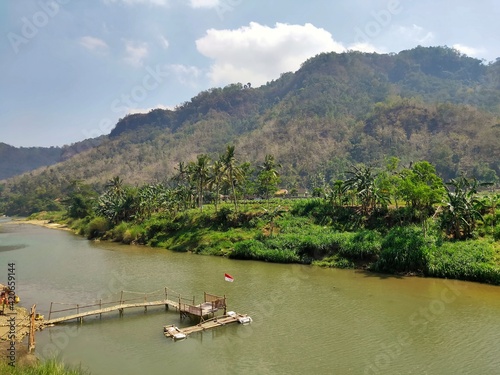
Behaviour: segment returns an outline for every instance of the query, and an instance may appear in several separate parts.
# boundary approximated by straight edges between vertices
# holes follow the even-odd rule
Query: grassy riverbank
[[[72,368],[65,365],[55,360],[46,361],[34,364],[24,364],[13,366],[11,366],[7,363],[0,361],[0,374],[5,375],[86,375],[91,373],[79,368]]]
[[[431,218],[420,220],[416,217],[404,217],[406,208],[377,210],[366,217],[361,217],[355,208],[335,208],[322,198],[296,201],[278,200],[271,202],[246,202],[235,213],[230,204],[219,206],[217,212],[212,205],[205,205],[203,211],[196,209],[188,210],[173,216],[154,215],[141,222],[121,222],[113,227],[105,218],[97,217],[74,220],[65,218],[64,213],[42,213],[31,218],[48,222],[57,222],[90,239],[95,239],[140,244],[183,252],[222,256],[235,259],[257,260],[281,263],[299,263],[341,268],[361,268],[378,272],[395,274],[418,275],[474,281],[500,285],[500,245],[498,228],[479,224],[474,238],[460,241],[449,240],[440,229],[437,221]],[[364,225],[358,225],[361,219]]]
[[[39,361],[36,356],[28,351],[27,346],[23,339],[28,335],[28,325],[22,322],[27,322],[29,317],[28,311],[24,307],[15,306],[15,313],[16,321],[20,322],[16,327],[16,336],[15,355],[14,359],[7,356],[11,349],[11,343],[8,339],[9,327],[9,319],[10,315],[0,315],[0,352],[3,353],[0,357],[0,374],[5,375],[82,375],[90,373],[77,368],[70,368],[55,360]],[[9,364],[13,360],[14,366]]]

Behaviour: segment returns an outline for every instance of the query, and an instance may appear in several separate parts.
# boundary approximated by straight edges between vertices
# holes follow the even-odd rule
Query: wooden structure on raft
[[[195,306],[193,298],[193,304],[184,303],[179,300],[179,306],[178,306],[181,318],[181,320],[186,317],[202,321],[209,319],[214,317],[216,312],[222,309],[225,316],[227,308],[226,301],[226,296],[218,296],[214,295],[204,292],[204,302]]]
[[[179,328],[173,324],[171,325],[164,326],[164,332],[165,336],[177,340],[185,339],[190,333],[200,332],[234,323],[247,324],[252,322],[252,318],[245,314],[238,314],[231,311],[226,314],[202,321],[198,324],[193,326],[183,328]]]

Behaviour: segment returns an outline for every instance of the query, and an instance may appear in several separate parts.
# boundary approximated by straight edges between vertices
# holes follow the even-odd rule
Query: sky
[[[0,0],[0,141],[17,147],[60,146],[109,133],[119,119],[130,113],[146,112],[155,108],[173,108],[189,100],[201,91],[238,82],[256,87],[278,78],[281,73],[297,70],[304,61],[322,52],[357,50],[366,52],[393,53],[419,46],[447,46],[488,63],[500,56],[499,32],[500,0],[486,0],[214,0]]]

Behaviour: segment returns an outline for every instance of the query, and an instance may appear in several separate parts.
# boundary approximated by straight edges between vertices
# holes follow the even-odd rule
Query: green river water
[[[117,312],[85,319],[83,324],[69,323],[48,328],[36,334],[36,354],[40,357],[56,356],[68,364],[80,365],[94,375],[115,374],[425,374],[500,374],[500,287],[448,280],[390,276],[350,270],[325,269],[300,265],[282,265],[179,253],[151,248],[90,241],[66,232],[29,225],[0,222],[0,283],[6,283],[8,262],[16,264],[16,288],[25,308],[37,303],[37,311],[47,316],[51,302],[90,304],[100,299],[112,301],[120,298],[120,291],[153,292],[168,287],[186,296],[195,296],[199,302],[205,292],[227,296],[229,309],[250,315],[254,321],[249,325],[232,325],[192,335],[183,341],[174,342],[163,335],[162,328],[165,324],[188,325],[189,321],[180,322],[178,314],[160,307],[126,310],[121,318]],[[224,273],[232,274],[234,283],[224,282]]]

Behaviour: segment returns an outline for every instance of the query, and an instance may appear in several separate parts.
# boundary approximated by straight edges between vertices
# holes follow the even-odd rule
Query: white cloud
[[[348,48],[349,50],[358,51],[366,53],[384,53],[383,49],[378,48],[373,45],[369,43],[356,43],[354,44],[349,46]]]
[[[220,2],[219,0],[190,0],[190,6],[193,8],[213,8],[219,6]]]
[[[398,35],[414,43],[417,43],[421,45],[427,45],[431,43],[434,39],[434,34],[429,31],[425,31],[423,27],[414,24],[410,27],[400,26],[395,30]]]
[[[106,4],[119,3],[123,3],[129,5],[145,5],[164,6],[168,6],[169,4],[169,0],[104,0],[105,5]]]
[[[167,38],[166,38],[162,35],[160,35],[160,43],[163,48],[167,49],[169,46],[169,42]]]
[[[127,114],[144,114],[156,109],[173,110],[176,108],[174,107],[161,105],[161,104],[156,105],[158,106],[147,108],[128,108],[128,110]]]
[[[209,29],[205,36],[196,41],[197,50],[205,56],[214,60],[208,75],[214,84],[225,84],[233,82],[251,82],[255,87],[264,84],[268,81],[277,77],[284,72],[297,70],[305,60],[320,53],[333,51],[340,52],[346,50],[341,44],[333,40],[332,35],[327,31],[308,23],[304,25],[293,25],[278,23],[272,28],[252,21],[250,25],[233,30],[223,30]]]
[[[180,64],[174,64],[169,66],[170,72],[174,74],[174,75],[180,83],[194,87],[196,86],[196,84],[201,76],[202,72],[201,70],[194,66],[187,66]]]
[[[466,55],[471,57],[475,57],[481,54],[484,54],[485,50],[481,48],[476,48],[457,43],[452,46],[453,48]]]
[[[126,54],[127,54],[124,60],[129,64],[136,67],[142,66],[143,61],[147,56],[149,52],[147,43],[130,41],[125,41]]]
[[[108,49],[108,46],[106,42],[98,38],[93,37],[89,36],[81,37],[79,41],[81,45],[90,50],[98,50],[102,51]]]

